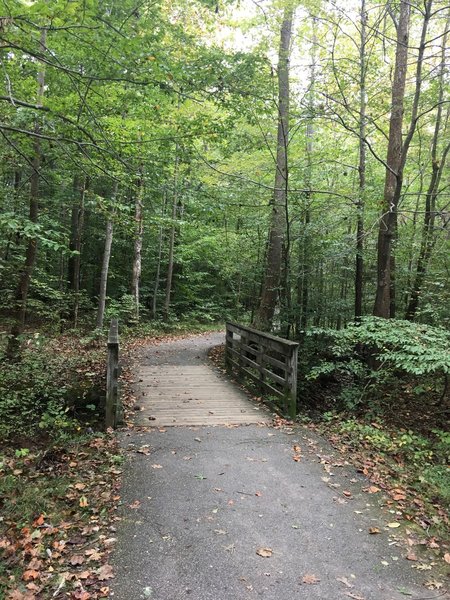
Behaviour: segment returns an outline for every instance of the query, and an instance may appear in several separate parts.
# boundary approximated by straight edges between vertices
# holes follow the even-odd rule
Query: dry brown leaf
[[[101,554],[96,550],[88,550],[84,552],[88,557],[89,555],[88,561],[97,561],[101,559],[102,558],[102,554]]]
[[[443,558],[446,563],[450,564],[450,553],[445,553]]]
[[[346,595],[351,598],[355,600],[365,600],[365,598],[361,595],[357,593],[352,592],[348,591],[350,592],[346,592]]]
[[[70,559],[70,564],[74,566],[83,564],[84,560],[84,557],[80,555],[73,555]]]
[[[424,585],[429,589],[434,589],[438,590],[442,588],[443,588],[443,583],[436,580],[427,580]]]
[[[40,576],[40,572],[32,569],[29,569],[23,572],[22,578],[24,581],[28,581],[38,579]]]
[[[261,547],[256,550],[256,554],[262,557],[267,558],[272,556],[273,552],[274,551],[270,548],[266,547]]]
[[[7,597],[8,600],[33,600],[37,599],[35,595],[29,592],[22,593],[21,591],[17,590],[12,590]]]
[[[106,564],[99,568],[97,572],[97,576],[100,581],[102,581],[113,578],[114,576],[112,566],[108,564]]]
[[[382,491],[376,486],[373,485],[369,487],[367,491],[368,491],[369,494],[373,494]]]
[[[412,561],[417,561],[418,559],[416,555],[412,552],[410,552],[406,555],[406,559]]]
[[[369,534],[380,534],[381,532],[381,530],[377,527],[370,527],[369,530]]]
[[[84,571],[79,574],[77,574],[77,578],[80,579],[86,579],[90,577],[91,575],[91,571]]]
[[[346,577],[341,577],[336,579],[338,580],[336,581],[343,583],[346,587],[351,588],[355,587],[349,581]]]
[[[36,518],[33,523],[33,527],[35,527],[35,528],[40,526],[43,525],[44,521],[44,515],[42,514],[40,514],[39,517]]]
[[[302,583],[305,584],[316,584],[320,582],[320,578],[313,574],[305,574],[302,579]]]
[[[344,490],[343,493],[344,496],[348,497],[352,497],[352,493],[349,491],[348,490]]]
[[[132,504],[129,505],[129,508],[134,509],[135,509],[139,508],[141,503],[140,502],[139,500],[135,500]]]

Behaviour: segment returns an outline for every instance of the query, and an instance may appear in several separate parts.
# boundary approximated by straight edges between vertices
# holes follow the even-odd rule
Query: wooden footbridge
[[[269,422],[272,418],[271,409],[286,416],[295,417],[296,405],[297,360],[298,344],[234,323],[226,323],[226,335],[195,336],[148,347],[135,368],[135,382],[136,410],[133,421],[136,426],[170,426],[233,425]],[[118,355],[117,323],[112,323],[109,344],[107,410],[107,425],[114,427],[120,423],[120,403],[117,391]],[[210,348],[225,342],[226,375],[207,360],[207,353]],[[236,382],[243,384],[265,402],[254,401]]]

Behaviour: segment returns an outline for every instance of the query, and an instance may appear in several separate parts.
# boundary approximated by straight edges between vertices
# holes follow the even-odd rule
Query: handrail
[[[294,419],[296,415],[297,385],[298,343],[288,340],[245,326],[230,322],[226,322],[226,342],[225,359],[227,370],[231,373],[235,372],[238,378],[242,380],[248,378],[256,382],[258,389],[263,393],[268,394],[276,399],[275,404],[276,409]]]
[[[119,344],[118,323],[118,319],[112,319],[111,321],[107,344],[107,371],[106,394],[105,417],[105,424],[106,428],[116,428],[122,421],[122,414],[119,395]]]

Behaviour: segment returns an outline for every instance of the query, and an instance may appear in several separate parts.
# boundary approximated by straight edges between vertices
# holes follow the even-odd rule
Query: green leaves
[[[360,324],[351,324],[345,329],[339,331],[313,329],[309,335],[324,335],[329,336],[332,342],[332,351],[336,358],[347,358],[359,353],[354,347],[363,348],[375,355],[382,368],[398,369],[412,375],[418,375],[436,373],[450,373],[450,332],[446,329],[434,326],[395,319],[385,319],[374,317],[365,317]],[[324,372],[330,372],[331,368],[330,363],[323,363]]]

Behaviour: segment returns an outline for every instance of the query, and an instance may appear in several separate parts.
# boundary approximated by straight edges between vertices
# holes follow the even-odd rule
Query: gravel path
[[[156,600],[249,600],[259,598],[267,600],[349,600],[389,600],[433,598],[440,595],[422,587],[419,574],[405,558],[406,550],[396,542],[396,536],[407,527],[407,523],[381,505],[380,493],[370,494],[362,490],[369,484],[321,439],[300,427],[282,430],[262,425],[205,427],[171,427],[123,433],[120,439],[128,457],[124,466],[121,520],[117,531],[118,547],[112,558],[117,574],[110,587],[116,600],[135,600],[149,598]],[[209,347],[222,341],[222,335],[193,337],[147,348],[141,359],[148,364],[202,364]],[[386,525],[398,519],[400,526],[394,530]],[[373,527],[380,528],[381,534],[371,535],[368,530]]]

